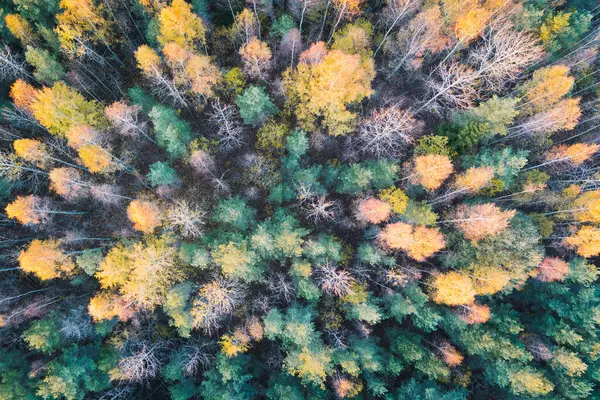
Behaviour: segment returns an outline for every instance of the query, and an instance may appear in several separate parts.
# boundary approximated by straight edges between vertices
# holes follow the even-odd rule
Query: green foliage
[[[483,139],[488,138],[491,134],[491,124],[487,122],[475,121],[470,121],[462,124],[453,123],[440,125],[437,129],[437,135],[443,136],[447,136],[449,141],[449,145],[452,150],[460,154],[463,154],[471,150],[480,143]]]
[[[183,157],[186,151],[187,147],[191,140],[191,129],[188,122],[182,119],[178,116],[176,111],[168,107],[161,105],[155,105],[149,113],[149,115],[154,126],[154,130],[158,145],[167,151],[172,158],[178,159]]]
[[[63,67],[50,52],[44,49],[38,49],[29,46],[25,54],[26,60],[34,69],[33,75],[39,81],[49,85],[53,84],[53,83],[62,79],[65,73]]]
[[[292,16],[288,14],[282,14],[275,19],[271,27],[270,35],[274,37],[282,37],[290,30],[296,27],[296,24]]]
[[[176,171],[169,164],[165,162],[156,162],[150,165],[150,171],[147,176],[152,186],[155,187],[163,185],[177,185],[180,181]]]
[[[23,338],[31,349],[44,353],[51,353],[58,349],[61,344],[61,339],[58,321],[55,316],[50,316],[40,320],[32,322],[28,329],[23,334]]]
[[[504,184],[502,188],[505,190],[513,188],[517,177],[522,168],[527,164],[528,151],[524,150],[516,150],[511,147],[507,147],[495,151],[487,148],[475,155],[471,155],[462,157],[463,167],[467,169],[474,167],[491,167],[494,169],[495,177],[499,178]]]
[[[589,29],[591,25],[592,13],[576,11],[572,13],[560,12],[556,14],[549,14],[541,28],[541,37],[548,51],[552,53],[556,56],[576,45],[583,37]]]
[[[174,286],[167,291],[165,302],[163,308],[164,310],[171,319],[170,324],[176,328],[177,328],[179,335],[183,337],[189,337],[192,329],[193,323],[192,317],[189,312],[189,304],[188,302],[196,286],[191,282],[185,282]]]
[[[255,210],[248,206],[246,202],[239,197],[231,197],[233,198],[224,199],[220,201],[214,211],[212,219],[216,222],[238,230],[244,231],[254,224],[255,218]]]
[[[279,113],[278,109],[271,101],[264,87],[250,86],[243,91],[243,93],[237,96],[236,103],[239,109],[239,112],[245,124],[256,126],[262,124],[268,117]]]
[[[428,135],[421,137],[418,141],[418,145],[414,149],[414,154],[418,156],[423,155],[435,154],[444,155],[449,157],[453,157],[456,153],[449,147],[449,140],[448,136],[434,135]]]
[[[98,268],[99,265],[103,258],[103,254],[101,249],[84,249],[81,254],[76,257],[76,262],[78,267],[82,269],[87,275],[93,276]]]

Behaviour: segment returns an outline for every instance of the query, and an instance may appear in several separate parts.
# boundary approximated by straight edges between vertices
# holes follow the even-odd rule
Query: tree
[[[391,207],[387,202],[374,198],[370,198],[361,202],[358,207],[357,212],[357,218],[361,221],[368,222],[374,224],[378,224],[388,219],[391,211]]]
[[[588,30],[591,24],[592,15],[590,13],[577,11],[573,12],[568,12],[560,11],[557,13],[548,15],[545,21],[540,27],[540,38],[548,50],[557,55],[564,50],[570,49],[577,44]]]
[[[324,388],[324,382],[331,369],[331,352],[325,349],[318,349],[312,350],[307,347],[305,347],[288,354],[284,362],[285,367],[290,374],[298,377],[307,384],[314,384]]]
[[[487,203],[472,206],[468,206],[463,204],[458,206],[454,213],[452,222],[454,222],[460,231],[464,234],[466,238],[475,242],[489,236],[494,235],[505,230],[508,226],[510,219],[516,214],[516,210],[503,211],[493,203]]]
[[[538,267],[538,273],[535,278],[543,282],[548,282],[563,281],[570,271],[568,263],[557,257],[546,257]]]
[[[569,67],[562,65],[556,65],[542,68],[535,71],[531,79],[523,85],[522,90],[524,92],[527,102],[524,106],[523,111],[530,113],[547,110],[550,108],[568,93],[572,87],[575,81],[573,77],[569,76]]]
[[[13,142],[13,146],[16,155],[24,159],[25,161],[30,162],[42,169],[46,167],[49,160],[47,146],[42,142],[36,139],[18,139]]]
[[[245,142],[243,135],[244,135],[244,131],[243,127],[239,121],[239,115],[235,107],[230,104],[222,103],[218,100],[215,100],[212,104],[211,110],[209,116],[209,122],[216,131],[214,134],[219,141],[221,149],[225,151],[230,151],[242,146]]]
[[[409,176],[410,182],[414,184],[419,184],[429,190],[434,190],[440,187],[443,183],[453,172],[453,166],[449,157],[437,154],[430,154],[415,157],[412,164],[411,173]]]
[[[5,18],[6,26],[13,36],[14,36],[22,43],[23,47],[36,41],[36,37],[31,25],[28,21],[18,14],[8,14]]]
[[[264,80],[266,75],[272,66],[272,55],[271,51],[266,43],[261,41],[256,38],[253,38],[247,43],[243,45],[239,51],[243,64],[244,73],[251,78],[258,78]]]
[[[42,320],[34,321],[24,333],[23,338],[31,349],[37,350],[43,353],[50,354],[56,350],[60,346],[61,340],[57,318],[47,317]]]
[[[33,113],[32,106],[36,98],[37,90],[31,85],[21,79],[17,79],[12,85],[10,89],[10,96],[15,106],[27,112]]]
[[[434,276],[431,281],[431,297],[434,302],[451,306],[456,306],[468,304],[472,304],[474,302],[476,293],[471,279],[467,276],[458,272],[453,271],[440,274]]]
[[[35,100],[31,103],[31,109],[34,116],[49,132],[60,137],[64,137],[70,128],[79,125],[88,125],[95,128],[100,128],[106,125],[103,113],[99,104],[95,101],[87,101],[80,93],[61,82],[57,82],[52,88],[44,87],[40,90],[36,92]]]
[[[52,169],[49,174],[50,185],[49,188],[59,195],[69,200],[73,200],[85,196],[89,189],[89,184],[84,182],[82,173],[80,170],[70,167],[61,167]]]
[[[181,235],[188,238],[196,238],[203,235],[205,220],[205,213],[199,208],[189,204],[185,201],[181,201],[168,209],[166,218],[169,224],[180,232]]]
[[[560,163],[572,166],[578,166],[584,163],[591,158],[594,154],[600,150],[600,145],[583,143],[577,143],[572,145],[558,145],[551,148],[548,152],[546,157],[547,161],[541,165],[535,166],[537,167],[556,163]]]
[[[409,110],[404,110],[396,106],[391,106],[378,110],[374,111],[370,117],[361,121],[359,125],[357,137],[360,151],[366,154],[370,154],[380,158],[400,157],[407,147],[413,143],[415,134],[418,129],[418,123]]]
[[[47,207],[44,201],[39,197],[31,195],[27,196],[19,196],[12,202],[7,205],[5,210],[8,217],[12,219],[15,219],[22,224],[38,224],[46,222],[49,220],[49,215],[50,211],[46,209]]]
[[[162,8],[158,17],[159,29],[159,34],[157,38],[160,44],[164,46],[170,42],[174,42],[186,49],[191,51],[195,50],[197,46],[205,44],[205,28],[203,22],[192,10],[191,5],[183,0],[173,0],[170,6]]]
[[[346,106],[359,102],[372,94],[370,85],[375,75],[373,59],[369,58],[363,59],[359,54],[346,54],[339,50],[326,51],[319,61],[313,63],[301,62],[309,57],[307,53],[314,53],[315,48],[309,48],[300,56],[301,61],[296,70],[289,70],[285,73],[284,80],[287,93],[294,107],[301,128],[309,131],[315,129],[315,123],[317,119],[322,118],[322,125],[328,129],[329,134],[336,136],[343,135],[351,131],[356,115],[348,110]]]
[[[408,197],[402,190],[395,187],[390,187],[379,191],[378,197],[383,201],[387,203],[390,207],[391,212],[398,214],[402,214],[406,211],[408,201]]]
[[[63,78],[65,74],[65,72],[62,66],[57,60],[55,56],[45,49],[40,49],[32,47],[28,47],[25,56],[27,63],[34,67],[33,76],[39,81],[46,84],[53,84]]]
[[[413,259],[419,261],[423,261],[445,247],[446,243],[443,236],[437,228],[429,228],[422,226],[414,226],[401,222],[396,222],[386,225],[379,235],[379,239],[384,246],[392,250],[403,250]]]
[[[173,239],[167,236],[149,237],[142,242],[135,242],[129,245],[119,244],[111,248],[100,264],[95,275],[104,291],[115,291],[119,294],[115,300],[116,302],[121,295],[128,305],[151,310],[165,301],[166,292],[170,286],[183,280],[183,272],[182,267],[176,263],[176,250],[173,245]],[[99,292],[101,296],[112,292]]]
[[[117,130],[121,135],[136,138],[141,135],[147,138],[148,127],[146,122],[140,119],[140,114],[142,107],[138,105],[129,105],[121,101],[117,101],[107,106],[104,111],[107,118],[110,122]]]
[[[182,119],[178,116],[176,111],[171,108],[161,105],[155,105],[152,109],[149,115],[153,124],[158,145],[166,150],[169,155],[173,158],[182,158],[186,151],[188,145],[191,140],[191,128],[188,122]]]
[[[178,176],[176,171],[167,163],[163,162],[157,162],[150,165],[150,171],[147,176],[152,186],[155,187],[163,185],[165,186],[172,185],[177,185],[180,180]]]
[[[72,259],[59,248],[61,243],[57,240],[33,240],[26,249],[21,251],[18,258],[20,268],[27,273],[32,273],[42,280],[46,280],[69,276],[75,271],[75,265]]]
[[[277,114],[279,111],[275,105],[271,101],[264,87],[254,86],[249,86],[242,94],[237,96],[236,103],[239,109],[239,113],[245,124],[256,126],[264,122],[269,116]]]
[[[60,42],[61,48],[69,54],[80,56],[89,53],[98,54],[92,49],[86,46],[85,42],[91,42],[95,44],[103,44],[110,49],[110,44],[114,39],[112,25],[104,16],[105,10],[103,5],[96,6],[92,0],[60,0],[60,6],[64,11],[56,16],[58,23],[55,29]]]
[[[592,226],[583,226],[574,234],[564,239],[563,241],[565,245],[576,248],[577,254],[583,257],[589,258],[600,254],[600,229]]]
[[[155,202],[137,199],[130,202],[130,203],[127,209],[127,214],[129,218],[133,223],[135,229],[147,234],[153,233],[153,232],[162,222],[161,212],[158,206]]]
[[[191,313],[194,319],[194,327],[199,328],[209,334],[219,327],[222,320],[233,313],[233,312],[242,302],[244,297],[240,287],[231,281],[219,279],[210,282],[202,286],[193,298],[192,303]]]
[[[100,145],[94,144],[86,144],[78,147],[78,156],[83,164],[90,172],[104,174],[110,173],[116,170],[117,166],[113,161],[112,156],[104,149]]]

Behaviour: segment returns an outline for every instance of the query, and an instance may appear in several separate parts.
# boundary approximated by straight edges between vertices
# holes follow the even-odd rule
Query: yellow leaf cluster
[[[573,207],[576,211],[574,215],[577,221],[582,222],[600,223],[600,189],[586,192],[574,200]]]
[[[431,287],[431,297],[434,302],[439,304],[443,304],[451,306],[465,305],[474,303],[476,292],[472,279],[468,276],[454,271],[448,272],[434,276],[430,283]]]
[[[149,234],[151,233],[162,223],[161,212],[157,204],[150,201],[136,199],[130,202],[130,203],[127,209],[128,218],[133,222],[135,229],[144,233]]]
[[[581,165],[600,150],[600,145],[583,143],[577,143],[569,146],[565,145],[558,145],[554,147],[548,152],[547,159],[550,161],[555,160],[568,161],[575,166]]]
[[[379,238],[385,247],[395,250],[398,249],[405,251],[410,257],[418,261],[423,261],[445,247],[446,244],[443,236],[438,228],[429,228],[422,226],[413,227],[412,225],[401,222],[396,222],[387,225],[379,235]]]
[[[42,280],[47,280],[69,275],[75,268],[74,262],[64,253],[59,248],[60,242],[56,240],[34,240],[29,245],[26,250],[21,251],[18,258],[19,264],[22,270],[28,273],[32,273]]]
[[[570,90],[575,83],[575,79],[569,75],[569,67],[562,65],[555,65],[538,69],[534,72],[531,80],[524,85],[525,98],[527,102],[524,107],[525,111],[530,113],[547,110],[565,96]]]
[[[192,52],[198,45],[205,43],[205,28],[201,19],[192,10],[191,5],[184,0],[173,0],[170,6],[165,7],[161,10],[158,18],[159,24],[159,34],[157,39],[163,46],[170,42],[174,42]]]
[[[78,152],[79,157],[85,167],[92,173],[108,173],[114,171],[114,167],[110,155],[100,146],[96,144],[87,144],[79,147]]]
[[[42,222],[42,216],[36,209],[38,202],[38,198],[34,196],[31,195],[27,196],[19,196],[12,202],[7,205],[5,210],[8,217],[12,219],[15,219],[22,224],[38,224]]]
[[[457,190],[461,190],[474,193],[485,187],[491,180],[494,176],[494,169],[490,167],[472,167],[460,175],[455,178],[454,186]]]
[[[370,198],[360,203],[357,212],[357,218],[361,221],[368,222],[374,224],[378,224],[388,219],[391,211],[391,208],[389,204],[381,200],[374,198]]]
[[[450,158],[444,155],[434,154],[425,155],[419,156],[414,159],[411,174],[409,178],[412,184],[419,184],[429,190],[434,190],[440,187],[443,183],[453,172],[453,166]]]
[[[583,257],[587,258],[596,256],[600,254],[600,228],[589,226],[583,226],[573,235],[564,239],[564,243],[568,246],[577,248],[577,254]]]
[[[22,158],[26,161],[33,163],[39,167],[44,168],[47,163],[48,159],[47,147],[44,143],[36,139],[20,139],[13,141],[13,147],[17,155]]]
[[[503,231],[508,227],[510,219],[516,214],[516,210],[503,211],[493,203],[487,203],[470,206],[463,204],[458,206],[454,214],[455,222],[456,226],[464,235],[468,240],[477,241],[489,236],[495,235]]]
[[[408,200],[408,196],[400,189],[395,187],[392,187],[381,190],[378,195],[379,199],[386,202],[390,207],[391,211],[397,214],[401,214],[405,212],[407,205]]]
[[[35,101],[36,97],[37,90],[31,85],[21,79],[17,79],[13,84],[10,89],[10,96],[15,106],[27,112],[32,113],[31,105]]]

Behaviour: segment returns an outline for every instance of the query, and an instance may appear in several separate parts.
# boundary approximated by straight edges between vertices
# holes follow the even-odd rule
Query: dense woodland
[[[289,400],[304,399],[600,399],[600,183],[599,86],[600,4],[587,0],[3,0],[0,9],[0,400],[64,399]]]

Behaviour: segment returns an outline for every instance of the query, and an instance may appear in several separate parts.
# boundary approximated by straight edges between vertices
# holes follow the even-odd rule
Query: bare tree
[[[425,110],[430,107],[438,106],[444,108],[468,108],[472,106],[474,101],[478,98],[477,85],[480,74],[468,66],[455,61],[451,61],[453,62],[441,64],[437,70],[439,79],[429,78],[426,82],[430,94],[427,101],[424,102],[419,111]]]
[[[387,5],[381,14],[381,18],[386,30],[382,39],[374,54],[375,57],[386,41],[390,34],[406,17],[415,12],[422,6],[422,0],[386,0]]]
[[[341,298],[350,293],[351,293],[353,284],[356,282],[354,277],[349,272],[339,268],[328,261],[327,263],[318,270],[318,280],[321,287],[324,291],[337,296]]]
[[[378,158],[399,157],[407,146],[414,142],[414,137],[419,127],[410,110],[402,109],[396,106],[392,106],[374,111],[370,117],[362,120],[359,127],[357,138],[361,153],[373,155]]]
[[[181,201],[170,207],[167,212],[167,220],[169,221],[170,225],[179,230],[184,237],[193,239],[203,235],[203,229],[205,214],[203,211],[190,205],[185,201]]]
[[[231,315],[236,308],[241,304],[244,298],[243,290],[237,282],[223,279],[217,279],[202,286],[194,298],[191,313],[194,318],[194,326],[210,334],[219,328],[222,320]]]
[[[141,135],[151,140],[148,135],[148,128],[147,121],[140,120],[140,115],[142,108],[138,105],[128,105],[120,101],[112,104],[106,107],[105,112],[109,120],[121,135],[137,138]]]
[[[31,75],[26,71],[25,66],[25,62],[15,55],[7,45],[0,49],[0,81],[11,81],[23,76],[31,77]]]
[[[270,292],[274,294],[277,299],[282,300],[286,303],[289,303],[295,296],[296,292],[296,288],[293,283],[286,274],[282,273],[274,273],[267,281],[267,286]]]
[[[519,78],[523,69],[540,59],[544,54],[544,50],[535,37],[527,32],[515,30],[510,23],[505,22],[498,25],[494,25],[487,30],[480,43],[469,55],[469,61],[474,67],[481,78],[483,88],[496,91],[503,89],[506,85]]]
[[[244,135],[244,129],[242,124],[240,123],[239,116],[236,109],[232,104],[222,103],[217,99],[212,104],[211,112],[209,114],[209,124],[217,131],[213,134],[219,141],[221,150],[226,151],[231,151],[240,148],[245,144]]]
[[[294,28],[286,32],[281,41],[279,48],[279,54],[280,56],[276,59],[282,60],[284,66],[287,65],[293,66],[297,60],[299,55],[303,51],[302,37],[300,31],[296,28]],[[286,60],[289,59],[289,62]]]
[[[129,355],[120,359],[117,365],[119,373],[119,379],[134,382],[145,382],[157,376],[160,370],[162,364],[156,353],[159,348],[164,344],[161,341],[151,344],[145,341],[140,342],[130,341],[135,343],[128,343],[124,346]]]
[[[307,219],[316,224],[335,220],[341,213],[341,206],[338,201],[329,199],[325,196],[314,196],[302,202],[303,208],[303,213]]]
[[[78,341],[91,337],[96,333],[93,325],[92,325],[90,316],[83,307],[78,307],[71,310],[67,316],[61,320],[61,327],[60,332],[62,336],[68,339],[72,339]]]

